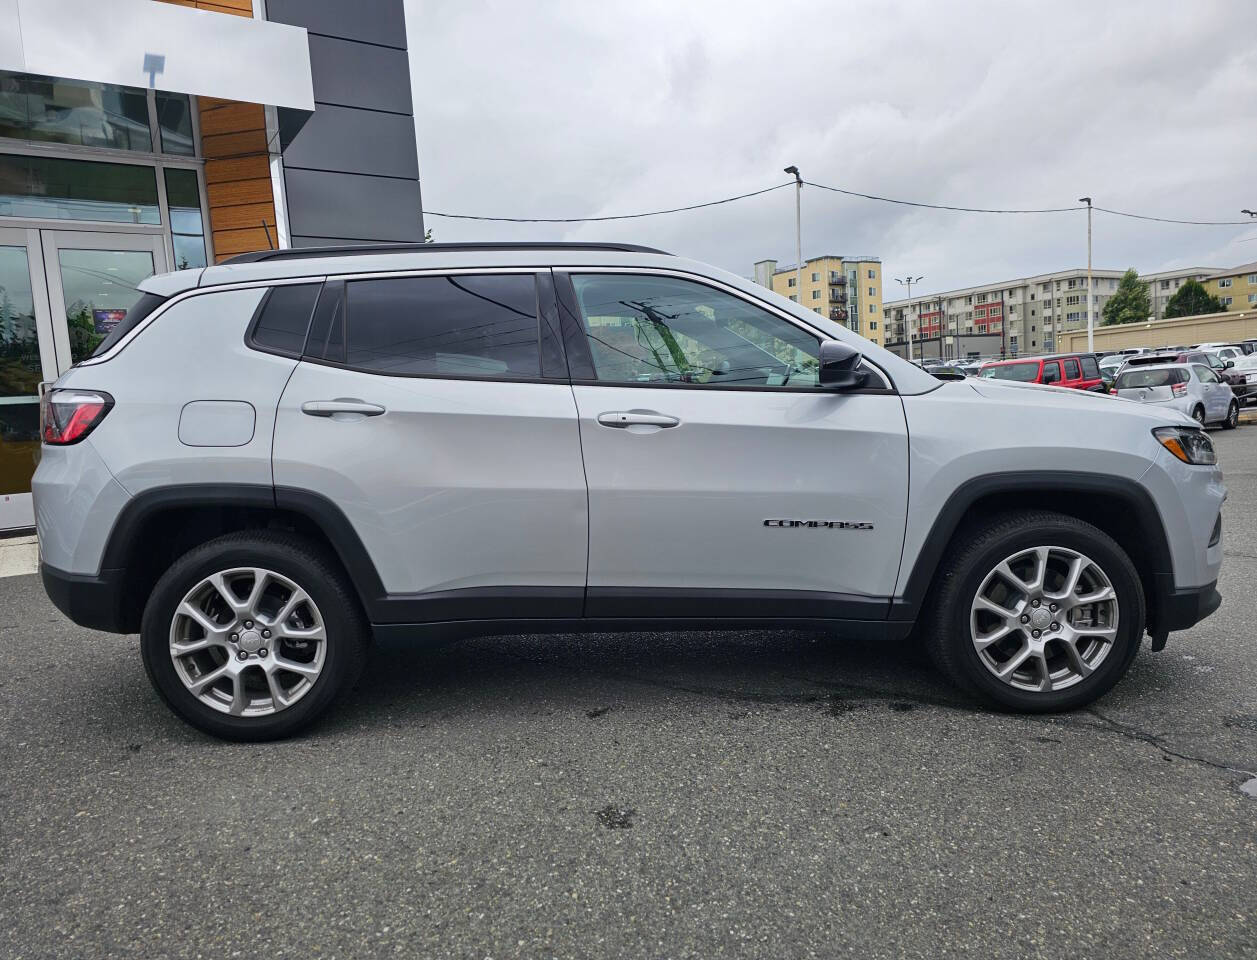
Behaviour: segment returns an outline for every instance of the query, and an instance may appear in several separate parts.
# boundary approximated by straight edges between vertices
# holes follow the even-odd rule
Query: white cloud
[[[781,168],[795,162],[808,180],[913,200],[979,206],[1069,206],[1086,193],[1099,205],[1172,217],[1237,220],[1239,207],[1257,208],[1252,172],[1257,158],[1257,4],[1245,2],[906,2],[875,4],[685,2],[488,2],[484,0],[406,0],[424,204],[430,210],[512,216],[592,216],[664,208],[741,193],[787,179]],[[1085,219],[1077,213],[1022,217],[915,210],[806,189],[804,196],[804,253],[880,254],[888,274],[923,274],[925,291],[1085,264]],[[784,190],[715,209],[626,222],[576,225],[507,225],[427,218],[440,239],[613,239],[651,244],[746,274],[758,258],[794,259],[793,195]],[[1096,214],[1095,263],[1110,268],[1236,263],[1257,258],[1246,229],[1157,225]]]

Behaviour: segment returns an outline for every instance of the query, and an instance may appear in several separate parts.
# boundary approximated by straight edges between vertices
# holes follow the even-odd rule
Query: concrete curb
[[[32,535],[0,540],[0,578],[37,573],[38,567],[38,539]]]

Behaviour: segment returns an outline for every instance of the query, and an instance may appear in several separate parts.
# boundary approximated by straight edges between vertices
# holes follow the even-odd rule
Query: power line
[[[1085,206],[1076,206],[1053,208],[1008,209],[965,207],[919,202],[868,194],[820,184],[809,181],[804,181],[806,185],[845,195],[894,204],[907,206],[963,212],[1002,214],[1039,214],[1068,212],[1086,209]]]
[[[726,204],[758,196],[795,185],[793,180],[758,190],[722,199],[667,209],[627,214],[589,217],[508,217],[475,215],[424,210],[424,215],[452,219],[491,222],[530,223],[576,223],[630,220],[697,210]],[[874,201],[919,208],[971,213],[1029,215],[1075,212],[1087,209],[1084,205],[1049,208],[991,208],[938,204],[875,195],[808,181],[802,181],[807,185],[821,190]],[[1147,221],[1185,225],[1220,226],[1251,226],[1254,221],[1213,221],[1166,218],[1133,213],[1095,206],[1093,210],[1116,216]]]
[[[556,218],[539,218],[479,216],[424,210],[423,214],[453,219],[523,223],[562,223],[599,222],[635,219],[695,210],[729,203],[753,197],[794,185],[794,180],[755,191],[723,199],[668,209],[631,214],[590,217]]]

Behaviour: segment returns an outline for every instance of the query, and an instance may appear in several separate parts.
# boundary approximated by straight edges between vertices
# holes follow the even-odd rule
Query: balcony
[[[833,285],[846,286],[847,282],[846,277],[840,274],[831,272],[829,278],[829,283]]]
[[[845,292],[831,290],[829,294],[829,299],[830,303],[843,304],[847,304],[847,297]]]
[[[829,309],[829,319],[844,322],[848,319],[848,313],[846,309],[841,307],[838,307]]]

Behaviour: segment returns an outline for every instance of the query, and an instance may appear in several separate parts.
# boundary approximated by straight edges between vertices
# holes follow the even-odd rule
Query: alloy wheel
[[[982,664],[996,679],[1017,689],[1036,692],[1052,692],[1070,687],[1088,678],[1110,654],[1117,637],[1119,610],[1116,592],[1109,577],[1096,562],[1076,550],[1058,546],[1039,546],[1018,551],[997,564],[984,578],[971,604],[970,623],[972,643]]]
[[[269,716],[293,705],[312,689],[326,662],[327,642],[324,620],[309,593],[291,579],[272,570],[244,566],[213,573],[190,589],[176,608],[169,631],[170,654],[179,679],[198,700],[217,711],[239,717]]]

